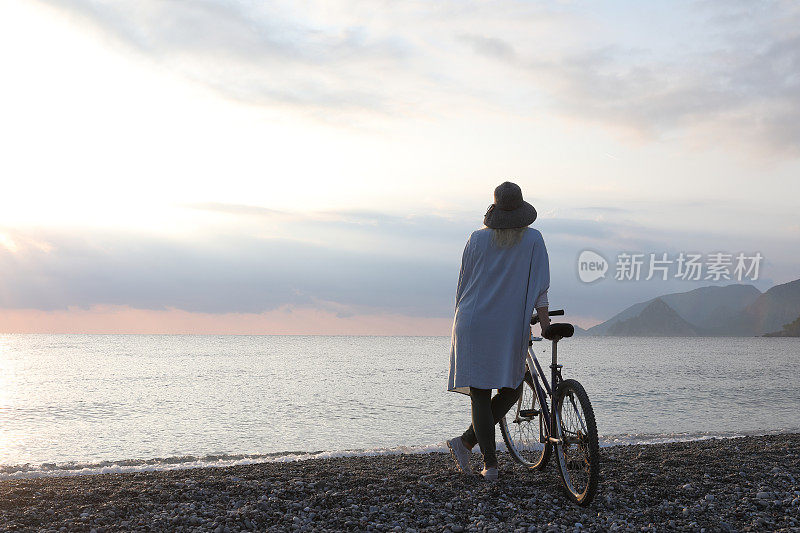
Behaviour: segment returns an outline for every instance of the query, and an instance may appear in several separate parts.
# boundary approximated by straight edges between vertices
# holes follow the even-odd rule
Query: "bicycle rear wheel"
[[[579,382],[571,379],[562,382],[558,387],[555,398],[560,436],[556,436],[562,441],[555,445],[559,469],[563,484],[570,499],[580,505],[588,505],[592,500],[596,492],[599,479],[599,448],[596,423],[592,407],[587,394]]]
[[[530,372],[526,372],[520,397],[516,404],[512,407],[500,421],[500,427],[503,438],[510,454],[515,460],[527,468],[542,470],[546,465],[550,457],[552,444],[544,442],[544,425],[543,416],[548,416],[548,409],[546,405],[542,408],[533,383]]]

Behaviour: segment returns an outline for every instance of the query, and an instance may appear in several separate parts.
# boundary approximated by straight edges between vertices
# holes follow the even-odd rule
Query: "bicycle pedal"
[[[522,410],[522,409],[519,411],[519,415],[523,417],[528,417],[528,418],[532,417],[537,416],[539,415],[541,411],[536,409],[528,409]]]

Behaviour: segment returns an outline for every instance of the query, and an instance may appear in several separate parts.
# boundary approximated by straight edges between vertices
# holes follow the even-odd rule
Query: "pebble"
[[[494,484],[455,472],[449,454],[438,453],[320,459],[294,462],[252,464],[231,467],[0,481],[0,529],[59,531],[169,530],[226,532],[276,530],[313,531],[449,531],[457,533],[468,531],[659,531],[664,528],[679,531],[797,530],[800,492],[794,480],[800,478],[800,434],[789,434],[652,445],[620,446],[601,449],[602,480],[595,501],[587,509],[573,504],[564,496],[554,462],[543,472],[524,470],[504,453],[499,454],[501,478]],[[480,456],[472,455],[477,466]]]

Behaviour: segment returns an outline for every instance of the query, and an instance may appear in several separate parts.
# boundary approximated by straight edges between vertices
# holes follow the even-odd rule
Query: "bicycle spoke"
[[[530,377],[526,376],[520,397],[516,404],[505,416],[505,429],[508,433],[506,442],[510,452],[517,460],[530,467],[540,464],[547,444],[542,442],[542,423],[541,418],[547,411],[540,406],[535,389],[530,385],[534,382]]]
[[[564,457],[565,466],[569,477],[568,481],[571,488],[577,494],[582,494],[588,486],[590,469],[589,454],[585,441],[586,430],[579,404],[570,390],[562,399],[559,407],[561,436],[562,442],[559,447]]]

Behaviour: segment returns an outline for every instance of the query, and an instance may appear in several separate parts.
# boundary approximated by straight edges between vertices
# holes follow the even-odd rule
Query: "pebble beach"
[[[218,533],[241,531],[696,531],[800,531],[800,433],[648,445],[615,446],[601,449],[601,482],[596,500],[586,508],[571,504],[562,493],[557,469],[552,460],[544,472],[525,471],[504,453],[499,454],[501,478],[495,484],[456,472],[450,454],[441,453],[347,457],[212,468],[11,480],[0,481],[0,529],[12,531],[214,531]],[[473,454],[476,468],[480,457]]]

